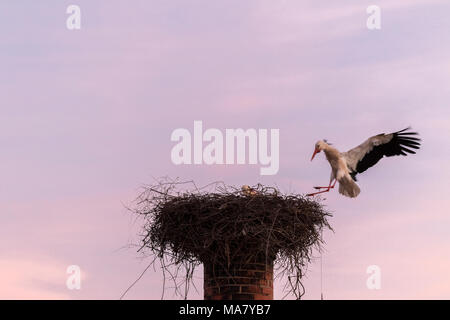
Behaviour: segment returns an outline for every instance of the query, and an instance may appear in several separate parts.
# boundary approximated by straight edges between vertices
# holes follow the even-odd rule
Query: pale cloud
[[[31,256],[28,258],[0,258],[0,299],[70,299],[70,293],[66,286],[66,281],[67,277],[66,270],[68,266],[60,261],[43,257],[36,257],[32,260]]]

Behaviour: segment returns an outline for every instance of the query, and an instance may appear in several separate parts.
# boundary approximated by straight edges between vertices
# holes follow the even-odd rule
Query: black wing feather
[[[379,160],[385,156],[389,157],[401,155],[405,156],[408,154],[413,154],[417,153],[413,149],[419,149],[421,139],[414,137],[419,134],[416,132],[408,132],[407,130],[411,128],[407,128],[400,131],[393,133],[393,138],[387,143],[376,146],[361,159],[358,163],[356,169],[356,173],[361,173],[365,171],[369,168],[375,165]]]

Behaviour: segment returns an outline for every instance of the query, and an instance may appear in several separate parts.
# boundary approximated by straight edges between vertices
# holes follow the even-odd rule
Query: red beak
[[[313,154],[311,158],[311,162],[315,156],[319,151],[318,149],[315,149]]]

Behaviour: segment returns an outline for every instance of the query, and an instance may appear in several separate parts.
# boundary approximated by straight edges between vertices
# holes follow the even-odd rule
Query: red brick
[[[234,294],[232,298],[234,299],[232,300],[255,300],[255,294],[248,294],[241,293],[237,294]]]
[[[243,299],[250,300],[258,299],[267,300],[273,299],[273,269],[272,264],[266,265],[263,263],[248,263],[250,264],[236,266],[224,271],[222,266],[205,266],[204,271],[204,296],[205,300],[215,299],[218,300],[239,300]]]
[[[263,289],[259,286],[244,286],[244,284],[241,288],[241,292],[244,293],[263,293]]]
[[[230,293],[234,294],[235,293],[240,293],[241,291],[241,286],[239,285],[228,285],[226,286],[222,286],[221,289],[222,292]]]
[[[269,296],[273,296],[273,289],[272,287],[270,288],[262,288],[262,293]]]

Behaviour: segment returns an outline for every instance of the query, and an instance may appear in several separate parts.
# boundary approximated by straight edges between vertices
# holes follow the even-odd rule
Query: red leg
[[[321,191],[313,193],[308,194],[305,196],[312,196],[323,193],[328,192],[329,192],[331,188],[328,188],[328,189]]]
[[[335,183],[331,184],[332,182],[331,180],[329,186],[325,187],[321,187],[315,186],[314,188],[318,190],[323,189],[329,189],[329,188],[333,189],[335,185],[337,180],[335,179],[334,178],[334,182]]]
[[[335,179],[333,184],[332,185],[330,181],[330,185],[327,187],[315,187],[313,188],[319,189],[323,188],[327,190],[325,190],[313,193],[308,194],[305,196],[312,196],[323,193],[331,191],[329,190],[333,188],[334,188],[335,185],[337,180]]]

